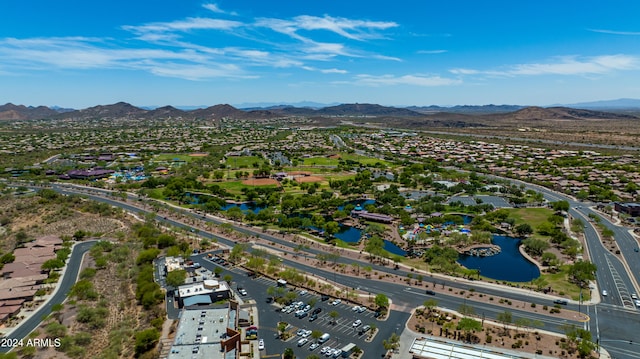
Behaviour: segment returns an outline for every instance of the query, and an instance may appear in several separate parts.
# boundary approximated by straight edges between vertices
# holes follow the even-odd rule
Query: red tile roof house
[[[48,277],[41,269],[43,263],[50,259],[56,258],[55,250],[61,248],[62,244],[62,240],[56,236],[44,236],[25,244],[25,247],[15,249],[13,253],[15,257],[14,262],[5,264],[0,271],[0,322],[4,321],[17,313],[24,302],[33,300],[36,292],[41,289],[43,281]]]

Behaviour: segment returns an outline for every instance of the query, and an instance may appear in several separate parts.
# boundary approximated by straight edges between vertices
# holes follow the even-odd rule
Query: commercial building
[[[241,334],[237,329],[238,310],[236,302],[230,302],[223,305],[198,308],[185,308],[182,312],[174,341],[169,351],[167,359],[235,359],[239,357],[241,345]]]
[[[230,288],[226,282],[208,279],[201,282],[192,283],[179,286],[177,290],[174,291],[174,297],[180,308],[200,305],[200,306],[214,303],[231,298],[231,292]]]

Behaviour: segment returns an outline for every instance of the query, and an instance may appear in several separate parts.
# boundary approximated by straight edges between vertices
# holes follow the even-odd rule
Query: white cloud
[[[439,54],[449,52],[446,50],[420,50],[416,52],[419,54]]]
[[[336,17],[302,15],[287,19],[261,18],[247,22],[205,17],[193,17],[172,21],[147,23],[121,26],[121,29],[133,35],[133,39],[72,37],[54,38],[0,39],[0,68],[25,71],[29,70],[74,69],[82,70],[99,68],[110,69],[140,70],[163,76],[181,77],[192,80],[216,77],[235,77],[246,78],[251,70],[258,68],[299,68],[327,74],[347,74],[347,70],[325,64],[342,57],[402,61],[398,58],[370,52],[366,48],[350,46],[355,42],[370,41],[381,38],[384,30],[399,26],[394,22],[361,20]],[[233,14],[222,9],[215,3],[205,3],[202,7],[216,14]],[[345,43],[324,41],[327,32],[338,35]],[[276,40],[264,34],[264,30],[270,30],[287,36]],[[233,37],[241,38],[242,47],[234,46]],[[224,33],[224,40],[218,40],[217,33]],[[215,46],[221,42],[226,46]]]
[[[633,56],[621,54],[615,55],[605,55],[581,58],[577,56],[566,56],[554,58],[553,60],[545,63],[540,63],[518,64],[509,66],[505,69],[495,70],[483,70],[459,68],[450,70],[451,73],[461,75],[514,76],[558,75],[596,75],[609,73],[614,71],[631,70],[640,69],[640,58]]]
[[[207,4],[204,4],[202,5],[204,8],[209,10],[215,13],[225,13],[224,11],[219,8],[217,4],[211,3]]]
[[[635,31],[617,31],[613,30],[597,29],[589,29],[589,31],[600,33],[617,35],[634,36],[640,36],[640,32]]]
[[[348,73],[348,71],[340,69],[335,68],[327,69],[319,69],[314,67],[308,66],[302,66],[302,68],[308,71],[318,72],[328,74],[344,74]]]
[[[439,76],[409,75],[400,76],[390,75],[375,76],[373,75],[363,74],[355,76],[355,82],[362,85],[376,86],[399,85],[408,85],[425,87],[444,86],[456,85],[461,83],[461,81],[456,79],[444,78]]]
[[[295,26],[300,29],[309,30],[324,30],[333,32],[348,39],[357,40],[362,40],[370,38],[378,38],[381,36],[373,31],[375,30],[383,30],[399,26],[394,22],[385,22],[357,20],[342,18],[337,18],[329,16],[320,17],[305,15],[294,17]]]
[[[357,20],[327,16],[321,17],[306,15],[301,15],[289,20],[270,18],[260,18],[254,24],[259,27],[265,27],[277,32],[284,34],[301,41],[311,41],[310,39],[297,33],[301,30],[313,31],[314,30],[324,30],[329,31],[351,40],[363,40],[383,37],[377,31],[399,26],[394,22],[385,22]]]
[[[175,31],[180,32],[187,32],[193,30],[231,30],[238,27],[243,26],[243,23],[236,21],[219,19],[205,18],[188,18],[184,20],[169,22],[161,22],[153,23],[137,26],[127,25],[122,27],[123,29],[142,36],[147,35],[150,33],[163,33]]]
[[[340,69],[333,68],[331,69],[321,69],[320,72],[329,74],[333,73],[334,74],[344,74],[348,73],[348,71]]]

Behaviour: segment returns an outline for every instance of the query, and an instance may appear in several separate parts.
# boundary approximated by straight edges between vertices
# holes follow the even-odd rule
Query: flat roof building
[[[206,305],[230,298],[231,294],[230,288],[226,282],[214,280],[203,280],[205,281],[182,285],[174,292],[174,296],[180,308],[187,306],[202,305]]]
[[[221,359],[234,359],[238,357],[240,345],[240,333],[235,329],[236,311],[230,304],[215,307],[211,306],[202,308],[187,308],[182,311],[175,338],[168,355],[166,359],[198,359],[202,358]]]

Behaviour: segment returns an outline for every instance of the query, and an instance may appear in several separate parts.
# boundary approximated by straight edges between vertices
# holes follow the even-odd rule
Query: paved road
[[[582,309],[594,314],[589,322],[584,324],[585,328],[591,330],[609,351],[617,354],[615,358],[640,358],[640,354],[629,353],[627,345],[634,345],[628,343],[640,343],[640,333],[637,329],[637,324],[640,320],[639,313],[635,310],[615,304],[615,296],[620,296],[622,304],[623,293],[606,298],[602,306],[607,309],[598,311],[598,307],[589,308],[583,304]],[[622,293],[624,288],[633,288],[631,279],[621,262],[600,244],[593,228],[585,228],[592,261],[598,266],[597,279],[608,285],[612,285],[617,293]],[[423,299],[416,301],[417,296],[405,294],[396,287],[374,281],[338,276],[333,272],[326,272],[314,267],[306,267],[305,271],[329,278],[336,276],[336,281],[350,287],[365,289],[370,288],[372,293],[387,293],[393,301],[409,306],[422,304]],[[543,193],[549,201],[568,200],[571,206],[571,213],[577,216],[576,208],[586,205],[569,197],[538,186],[531,185],[521,182],[527,186]],[[110,198],[88,194],[93,199],[108,203],[136,213],[145,214],[146,211],[131,205]],[[496,295],[517,300],[523,300],[519,295],[504,289],[489,290],[480,285],[464,284],[464,288],[475,288],[477,292],[490,292],[495,291]],[[233,225],[238,231],[251,235],[258,235],[278,244],[289,245],[290,243],[280,238],[251,229]],[[544,329],[563,333],[562,324],[553,318],[543,317],[539,319],[545,323]],[[458,298],[441,295],[437,297],[442,305],[456,310],[460,304]],[[473,303],[469,300],[469,305],[478,305],[486,309],[487,319],[502,312],[504,308],[485,307],[480,303]],[[197,233],[204,238],[216,238],[220,243],[233,246],[235,242],[204,232]],[[374,271],[400,274],[402,276],[407,273],[382,266],[372,265]],[[78,189],[59,186],[53,188],[62,193],[78,193]],[[158,221],[164,221],[177,227],[191,228],[181,223],[157,217]],[[621,325],[607,327],[606,331],[598,329],[600,324],[617,322]],[[438,279],[447,286],[461,286],[453,280]],[[185,209],[180,211],[196,218],[202,217]],[[339,262],[350,265],[354,260],[339,258]],[[284,260],[287,264],[295,267],[300,264]],[[220,221],[207,217],[207,221],[220,223]],[[515,317],[527,315],[513,311]],[[305,251],[315,253],[320,251],[312,248]],[[616,321],[617,317],[625,320]],[[586,208],[581,212],[587,212]]]
[[[71,288],[77,280],[83,256],[97,241],[89,241],[79,243],[75,245],[69,259],[63,276],[55,292],[45,304],[41,306],[35,311],[18,326],[5,336],[5,338],[14,339],[19,339],[24,338],[36,328],[38,327],[43,319],[50,314],[53,305],[64,302]],[[0,348],[0,353],[10,352],[11,348],[4,348]]]

